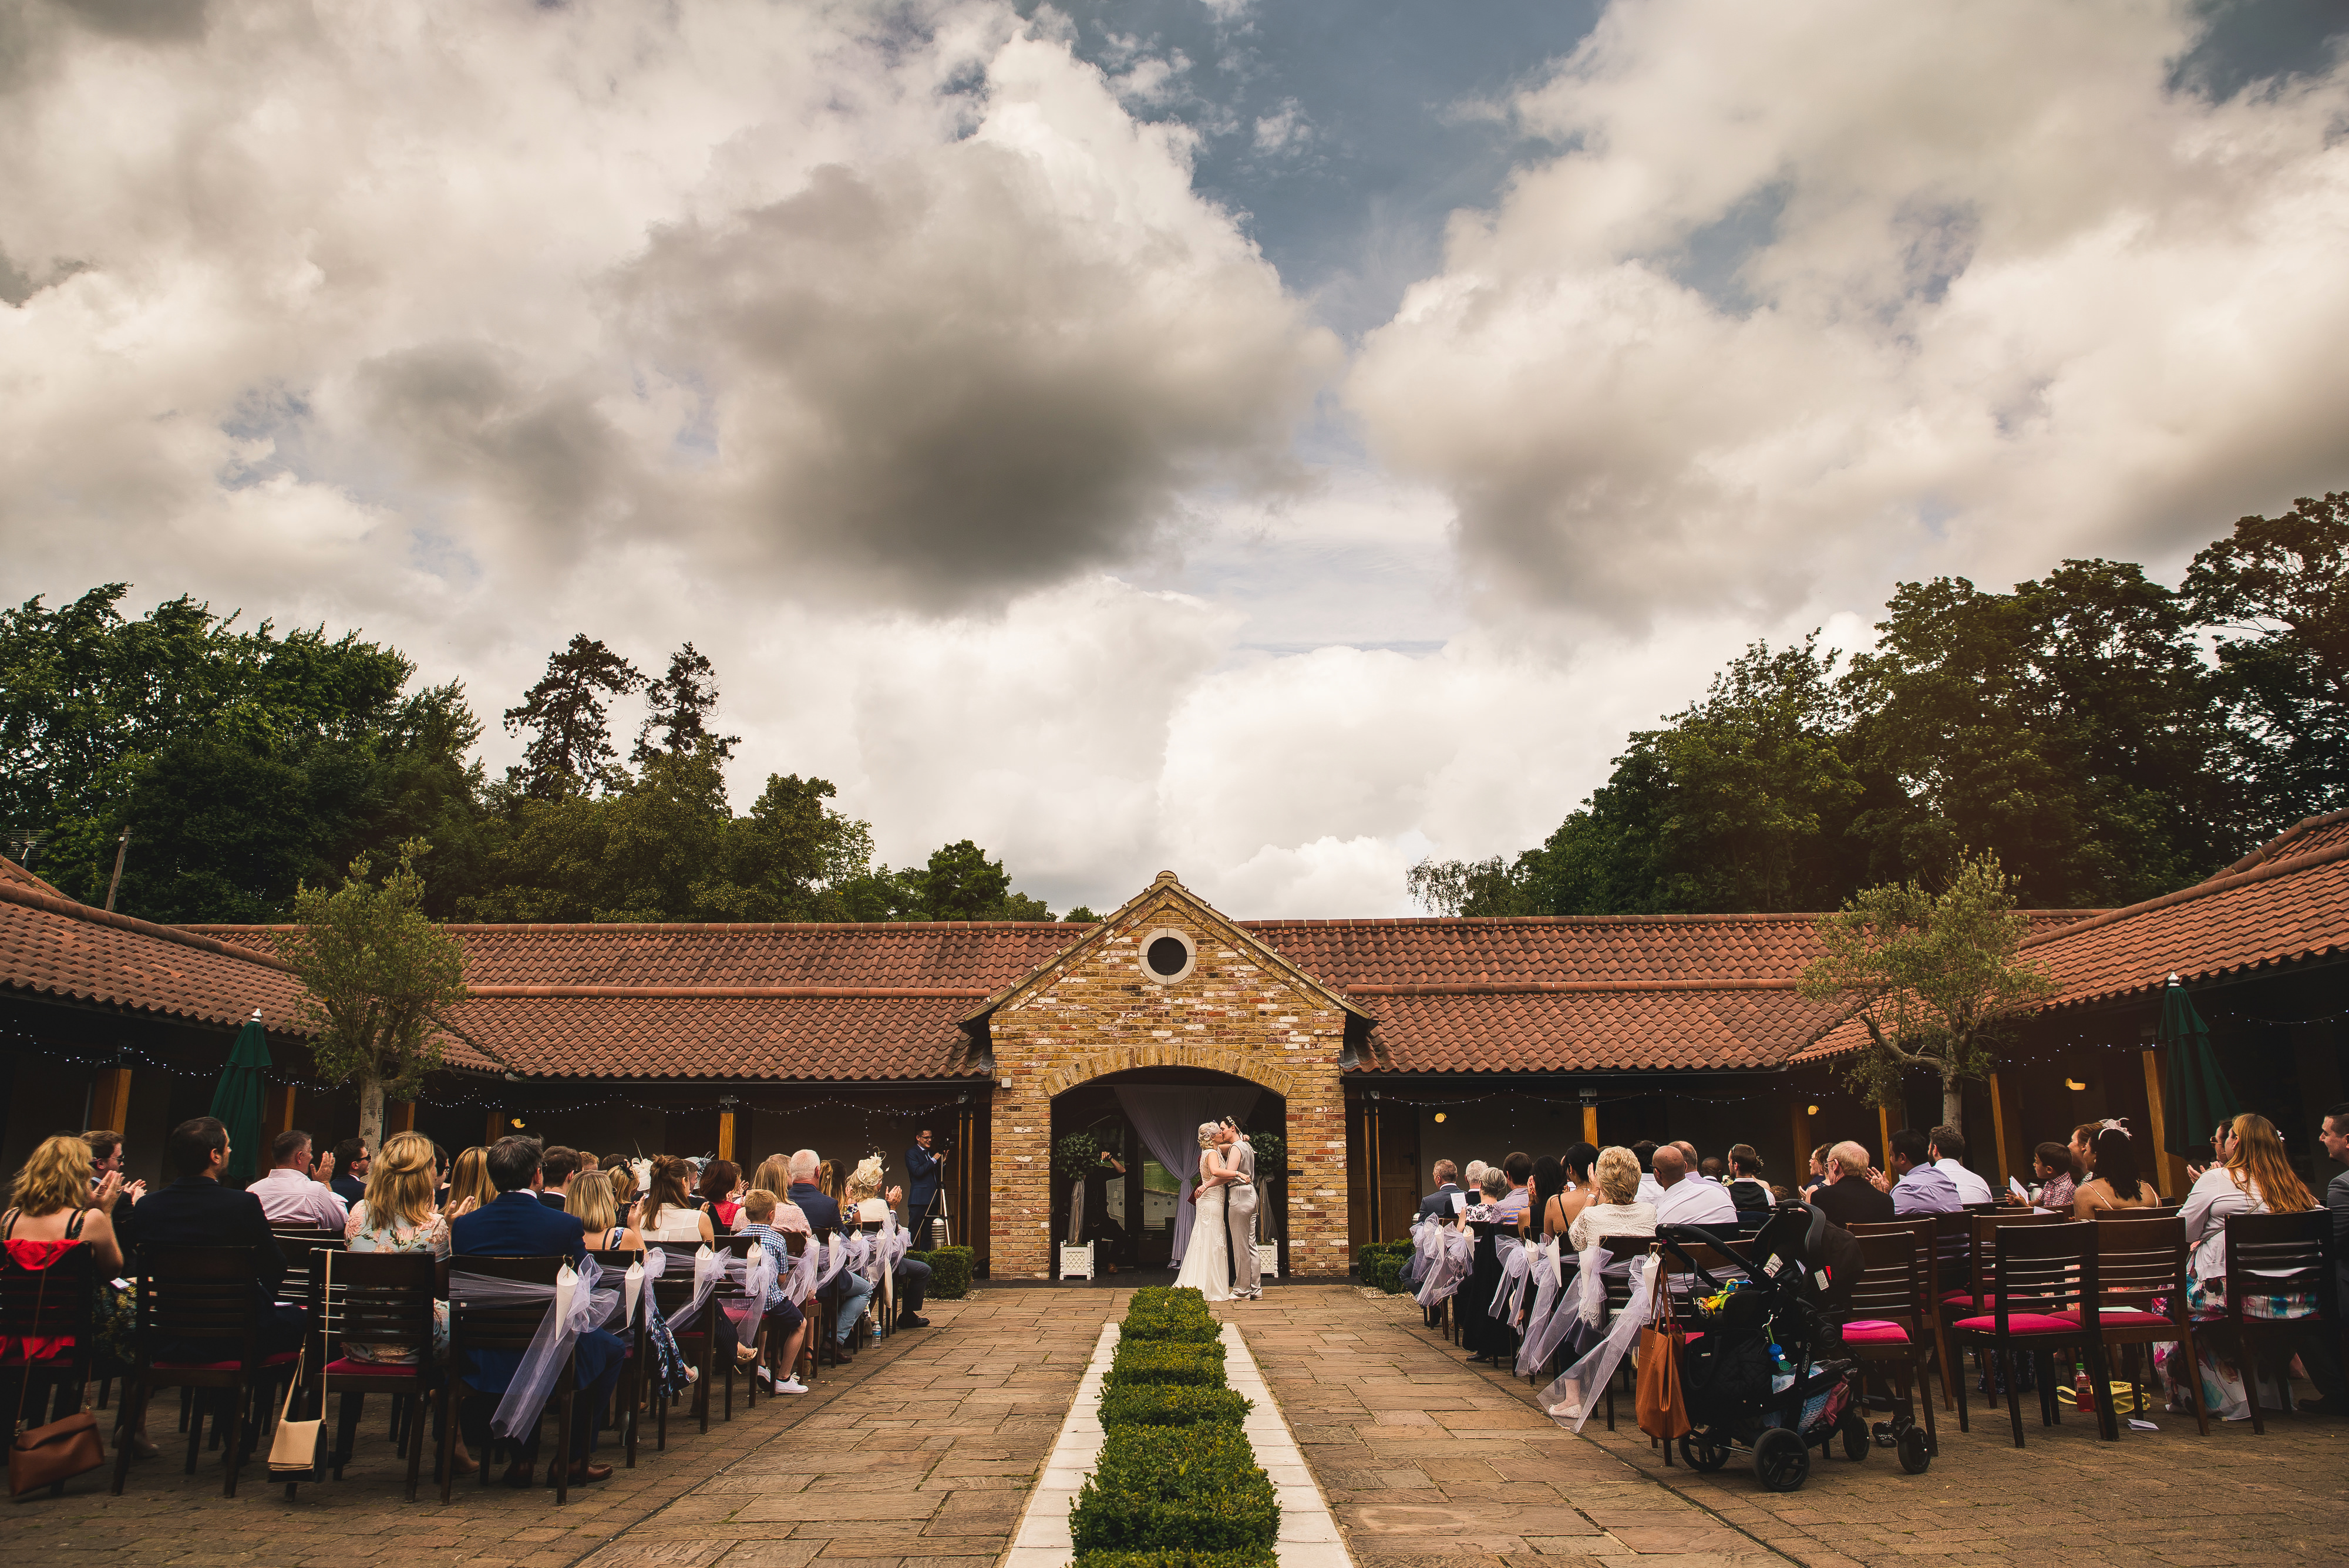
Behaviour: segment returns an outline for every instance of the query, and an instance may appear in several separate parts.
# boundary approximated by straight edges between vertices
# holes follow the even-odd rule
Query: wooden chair
[[[273,1227],[285,1267],[276,1298],[281,1302],[295,1304],[306,1304],[312,1301],[311,1280],[316,1267],[315,1254],[322,1250],[342,1253],[348,1246],[343,1234],[292,1228]]]
[[[2181,1344],[2190,1368],[2198,1352],[2189,1304],[2189,1264],[2182,1221],[2176,1218],[2111,1217],[2093,1220],[2099,1292],[2094,1331],[2106,1365],[2113,1365],[2112,1348],[2117,1345]],[[2209,1436],[2209,1417],[2202,1402],[2199,1376],[2189,1370],[2187,1380],[2200,1435]],[[2110,1386],[2099,1385],[2100,1403]],[[2140,1387],[2139,1379],[2132,1376],[2132,1389]],[[2069,1315],[2085,1318],[2085,1310]]]
[[[453,1455],[464,1398],[487,1392],[473,1387],[471,1356],[478,1352],[524,1352],[530,1347],[548,1308],[542,1301],[494,1304],[467,1298],[461,1275],[475,1274],[500,1280],[553,1286],[568,1259],[561,1256],[512,1258],[469,1256],[458,1261],[451,1276],[450,1302],[450,1352],[442,1408],[442,1502],[451,1501],[455,1466],[445,1461]],[[575,1353],[558,1372],[550,1397],[557,1411],[556,1498],[558,1506],[566,1503],[576,1386]],[[480,1485],[487,1486],[492,1465],[490,1452],[476,1456]]]
[[[2057,1424],[2052,1355],[2058,1348],[2075,1348],[2087,1354],[2091,1378],[2103,1387],[2108,1381],[2095,1335],[2081,1323],[2077,1308],[2098,1299],[2097,1256],[2092,1224],[2066,1222],[2001,1224],[1991,1231],[1993,1251],[1989,1313],[1956,1319],[1950,1330],[1961,1354],[1970,1345],[1995,1352],[2006,1366],[2005,1387],[2014,1447],[2024,1447],[2013,1354],[2036,1356],[2043,1426]],[[1970,1430],[1964,1378],[1957,1380],[1961,1430]],[[2097,1407],[2100,1429],[2114,1420],[2109,1399]]]
[[[644,1398],[646,1367],[649,1366],[648,1331],[646,1302],[651,1293],[642,1293],[633,1314],[616,1332],[625,1345],[622,1367],[613,1396],[615,1417],[621,1424],[626,1468],[634,1469],[636,1463],[640,1412]],[[607,1282],[625,1288],[621,1277],[631,1265],[643,1262],[644,1251],[612,1250],[594,1254],[604,1269]]]
[[[94,1362],[91,1303],[96,1264],[89,1246],[86,1242],[65,1250],[42,1270],[25,1269],[0,1250],[0,1344],[37,1339],[67,1341],[64,1353],[35,1360],[22,1354],[0,1362],[0,1387],[13,1414],[21,1405],[30,1427],[44,1424],[43,1409],[54,1401],[55,1419],[79,1411]],[[63,1481],[51,1486],[50,1497],[63,1496]]]
[[[2240,1360],[2254,1433],[2265,1433],[2257,1375],[2262,1347],[2318,1333],[2336,1355],[2346,1349],[2335,1283],[2336,1263],[2333,1210],[2321,1208],[2294,1213],[2230,1215],[2225,1227],[2227,1325],[2240,1351]],[[2243,1309],[2247,1296],[2313,1292],[2319,1307],[2312,1316],[2286,1319],[2251,1316]]]
[[[1906,1233],[1915,1236],[1919,1266],[1924,1282],[1926,1321],[1920,1331],[1930,1343],[1932,1360],[1939,1371],[1943,1407],[1955,1409],[1953,1363],[1946,1331],[1951,1315],[1945,1297],[1956,1286],[1944,1284],[1943,1261],[1946,1240],[1940,1221],[1953,1217],[1922,1213],[1885,1221],[1856,1222],[1848,1228],[1857,1238],[1875,1234]],[[1965,1247],[1971,1248],[1971,1222],[1962,1227]]]
[[[1652,1236],[1603,1237],[1596,1243],[1606,1251],[1606,1256],[1601,1262],[1602,1270],[1609,1270],[1613,1264],[1646,1255],[1656,1241]],[[1622,1273],[1602,1272],[1603,1303],[1601,1323],[1608,1324],[1630,1303],[1632,1295],[1628,1269]],[[1616,1416],[1615,1386],[1631,1372],[1631,1358],[1627,1355],[1619,1366],[1617,1377],[1609,1379],[1605,1394],[1608,1428],[1614,1431]]]
[[[707,1434],[710,1421],[709,1395],[712,1381],[715,1338],[709,1314],[718,1310],[715,1291],[691,1326],[681,1330],[675,1326],[675,1317],[690,1304],[695,1292],[690,1264],[648,1282],[647,1293],[653,1297],[669,1325],[679,1353],[697,1370],[690,1409],[697,1415],[700,1432]],[[665,1452],[667,1416],[674,1396],[657,1396],[655,1401],[656,1452]]]
[[[1844,1343],[1865,1366],[1889,1368],[1895,1405],[1914,1420],[1921,1404],[1928,1454],[1938,1455],[1938,1440],[1927,1361],[1934,1329],[1930,1229],[1908,1222],[1882,1223],[1855,1231],[1866,1264],[1851,1293],[1848,1308],[1850,1323],[1883,1323],[1885,1328],[1845,1328]],[[1912,1389],[1925,1391],[1921,1401],[1913,1397]]]
[[[414,1413],[428,1409],[432,1376],[437,1260],[426,1252],[346,1252],[335,1257],[331,1271],[320,1268],[311,1280],[309,1299],[316,1368],[305,1380],[321,1401],[340,1395],[336,1439],[328,1458],[331,1473],[339,1481],[353,1451],[367,1393],[408,1399]],[[407,1501],[417,1501],[427,1422],[411,1417],[398,1431],[398,1450],[408,1460]],[[350,1345],[394,1346],[416,1350],[420,1359],[408,1364],[352,1359]]]
[[[124,1429],[140,1430],[147,1403],[161,1386],[218,1391],[226,1394],[223,1496],[233,1497],[240,1468],[243,1426],[248,1418],[265,1428],[269,1395],[280,1371],[295,1365],[298,1352],[262,1353],[260,1338],[261,1301],[251,1247],[148,1247],[140,1249],[143,1272],[139,1299],[137,1362],[125,1376]],[[214,1344],[222,1354],[217,1360],[156,1361],[153,1348],[174,1341]],[[127,1480],[132,1445],[119,1442],[112,1492],[119,1496]],[[200,1417],[190,1424],[186,1473],[195,1473],[203,1421]]]

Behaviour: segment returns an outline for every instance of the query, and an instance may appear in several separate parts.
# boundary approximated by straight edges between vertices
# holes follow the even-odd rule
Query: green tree
[[[322,1079],[357,1085],[360,1114],[359,1136],[372,1147],[379,1144],[386,1096],[412,1097],[426,1074],[440,1063],[443,1034],[457,1033],[447,1012],[467,995],[463,946],[424,914],[423,882],[414,865],[429,848],[421,839],[400,844],[397,864],[379,884],[370,880],[371,863],[365,855],[354,860],[341,886],[332,890],[305,886],[295,895],[296,929],[276,936],[277,950],[303,983],[300,1020],[311,1032],[314,1060]]]
[[[503,725],[509,733],[532,732],[521,764],[508,771],[508,784],[522,796],[541,801],[615,789],[625,783],[610,737],[607,698],[632,693],[646,686],[646,678],[633,665],[582,632],[549,658],[546,671],[518,705],[502,713]]]
[[[1823,951],[1798,978],[1798,993],[1810,1000],[1853,1000],[1871,1042],[1849,1071],[1852,1083],[1880,1104],[1898,1104],[1900,1077],[1915,1068],[1934,1073],[1942,1089],[1942,1123],[1962,1129],[1962,1081],[1982,1076],[1990,1063],[1990,1046],[2014,1017],[2055,992],[2054,982],[2017,953],[2030,923],[2017,909],[2013,885],[1992,853],[1961,856],[1944,889],[1935,893],[1914,880],[1868,888],[1816,923]]]
[[[720,699],[712,663],[688,641],[672,656],[666,674],[647,687],[648,714],[641,726],[630,761],[641,764],[660,752],[707,750],[720,761],[730,759],[741,736],[713,734],[708,723]]]
[[[0,617],[0,825],[47,832],[39,870],[72,895],[94,902],[104,898],[119,832],[132,833],[118,908],[151,919],[172,921],[282,919],[301,880],[326,880],[358,853],[380,854],[404,837],[426,833],[443,846],[444,895],[452,898],[478,857],[482,779],[467,756],[480,732],[458,685],[406,691],[414,666],[397,650],[351,634],[329,639],[319,628],[280,634],[267,620],[249,631],[184,595],[132,619],[120,613],[125,585],[107,584],[55,610],[36,597]]]
[[[2230,745],[2217,677],[2200,654],[2187,604],[2133,564],[2074,560],[2008,594],[1986,593],[1961,578],[1901,585],[1889,606],[1878,650],[1856,659],[1844,691],[1855,712],[1853,752],[1871,795],[1855,828],[1870,845],[1877,867],[1907,877],[1947,875],[1966,846],[1995,851],[2028,899],[2047,906],[2130,903],[2193,882],[2241,854],[2249,835],[2240,788],[2222,764]]]
[[[2298,500],[2292,510],[2275,519],[2255,515],[2240,518],[2230,535],[2198,553],[2181,587],[2198,622],[2216,633],[2221,691],[2237,749],[2235,770],[2247,787],[2253,836],[2270,835],[2302,818],[2349,803],[2349,491]]]

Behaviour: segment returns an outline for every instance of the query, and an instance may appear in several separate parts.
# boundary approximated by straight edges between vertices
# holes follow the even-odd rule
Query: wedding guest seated
[[[1630,1151],[1638,1161],[1641,1174],[1637,1200],[1652,1204],[1662,1191],[1653,1176],[1653,1158],[1660,1145],[1646,1139],[1630,1146]]]
[[[570,1186],[582,1168],[579,1152],[564,1146],[553,1146],[546,1149],[543,1158],[541,1201],[550,1208],[567,1211]]]
[[[270,1223],[300,1225],[339,1233],[347,1219],[346,1202],[329,1186],[312,1178],[312,1135],[296,1129],[279,1134],[269,1143],[270,1169],[246,1189],[257,1199]],[[331,1156],[326,1168],[332,1170]]]
[[[1436,1161],[1431,1172],[1435,1189],[1421,1199],[1414,1222],[1432,1218],[1451,1219],[1454,1211],[1453,1197],[1463,1192],[1457,1166],[1451,1159]]]
[[[374,1155],[362,1197],[352,1205],[345,1232],[348,1253],[411,1252],[444,1259],[451,1254],[448,1220],[433,1206],[436,1147],[420,1134],[395,1133]],[[438,1365],[445,1363],[449,1333],[448,1303],[435,1299],[431,1345],[345,1342],[340,1354],[350,1361],[378,1365]],[[478,1469],[464,1449],[461,1438],[455,1450],[455,1470],[458,1475],[471,1475]]]
[[[59,1134],[42,1140],[14,1178],[5,1213],[0,1215],[0,1240],[31,1243],[79,1241],[88,1246],[98,1272],[110,1276],[121,1272],[125,1261],[110,1216],[123,1190],[119,1171],[106,1174],[94,1192],[89,1185],[91,1164],[88,1143],[82,1137]],[[27,1248],[11,1252],[62,1253],[64,1248]],[[47,1266],[46,1259],[19,1265],[36,1269]]]
[[[1510,1184],[1506,1171],[1500,1167],[1490,1167],[1484,1169],[1479,1179],[1479,1194],[1477,1199],[1471,1202],[1462,1217],[1464,1222],[1475,1221],[1490,1222],[1500,1219],[1499,1207],[1510,1191]]]
[[[2141,1178],[2134,1142],[2127,1127],[2115,1121],[2099,1128],[2093,1146],[2093,1178],[2075,1188],[2073,1208],[2075,1219],[2091,1220],[2099,1212],[2153,1207],[2160,1203],[2160,1195],[2152,1183]]]
[[[305,1307],[275,1302],[286,1268],[281,1249],[258,1199],[251,1192],[223,1187],[218,1179],[230,1156],[228,1131],[217,1118],[193,1118],[175,1127],[167,1143],[167,1158],[180,1178],[140,1204],[141,1256],[132,1261],[140,1272],[146,1272],[148,1251],[167,1247],[232,1247],[248,1250],[252,1260],[254,1290],[258,1308],[260,1350],[265,1355],[298,1350],[309,1322]],[[172,1342],[149,1347],[159,1361],[208,1361],[221,1358],[219,1342]],[[257,1428],[248,1431],[248,1440],[257,1437]]]
[[[1698,1172],[1703,1179],[1717,1183],[1723,1183],[1728,1168],[1720,1157],[1705,1157],[1699,1161]]]
[[[2038,1187],[2037,1196],[2031,1200],[2032,1206],[2047,1212],[2066,1213],[2071,1212],[2075,1189],[2075,1175],[2071,1150],[2064,1144],[2049,1141],[2037,1145],[2033,1153],[2033,1176]]]
[[[1809,1200],[1825,1213],[1832,1223],[1848,1229],[1853,1223],[1886,1223],[1899,1217],[1894,1197],[1872,1183],[1868,1151],[1857,1142],[1848,1140],[1831,1146],[1826,1158],[1826,1179],[1813,1193]]]
[[[1578,1253],[1606,1237],[1654,1235],[1657,1221],[1655,1206],[1638,1199],[1641,1172],[1638,1159],[1630,1150],[1618,1146],[1601,1150],[1592,1169],[1599,1200],[1583,1209],[1568,1228],[1569,1246]]]
[[[460,1151],[454,1157],[442,1204],[443,1211],[454,1218],[460,1210],[469,1212],[494,1201],[498,1194],[487,1169],[487,1149],[475,1145]]]
[[[2225,1231],[2227,1220],[2238,1215],[2302,1212],[2321,1206],[2292,1168],[2274,1125],[2261,1116],[2244,1113],[2224,1127],[2217,1147],[2223,1161],[2200,1172],[2179,1213],[2191,1255],[2188,1295],[2192,1312],[2205,1320],[2223,1316],[2227,1311]],[[2242,1419],[2250,1413],[2241,1378],[2251,1368],[2228,1366],[2209,1338],[2204,1338],[2198,1368],[2205,1405],[2223,1419]],[[2273,1291],[2248,1294],[2241,1305],[2245,1317],[2270,1320],[2316,1318],[2322,1307],[2314,1293]],[[2331,1369],[2322,1356],[2307,1365],[2313,1376]]]
[[[731,1231],[739,1211],[739,1193],[743,1190],[740,1168],[735,1161],[717,1158],[703,1166],[697,1188],[697,1194],[719,1230]]]
[[[449,1222],[455,1256],[564,1256],[577,1264],[585,1255],[583,1229],[577,1218],[547,1209],[538,1199],[542,1149],[536,1138],[507,1136],[485,1152],[484,1167],[497,1195],[493,1201]],[[617,1336],[601,1328],[580,1333],[574,1350],[577,1389],[568,1479],[572,1485],[608,1480],[612,1467],[588,1461],[591,1444],[621,1368],[625,1346]],[[466,1381],[479,1395],[502,1395],[521,1366],[521,1352],[474,1351]],[[518,1456],[503,1475],[507,1485],[518,1488],[531,1486],[540,1442],[540,1428],[534,1423],[518,1446]],[[485,1450],[495,1401],[486,1397],[468,1399],[461,1417],[471,1446]]]
[[[806,1233],[805,1219],[793,1205],[781,1202],[776,1193],[756,1186],[744,1194],[740,1234],[755,1238],[775,1264],[778,1282],[769,1287],[762,1323],[776,1355],[762,1360],[756,1372],[761,1383],[781,1394],[795,1395],[809,1391],[792,1371],[778,1381],[771,1373],[773,1365],[796,1369],[808,1331],[806,1316],[800,1307],[786,1299],[779,1281],[793,1265],[784,1237],[785,1228],[774,1222],[782,1211],[798,1219],[798,1231]]]
[[[688,1187],[694,1175],[689,1160],[664,1155],[652,1161],[650,1180],[639,1206],[636,1227],[647,1242],[714,1244],[716,1232],[710,1215],[688,1195]]]
[[[838,1200],[817,1186],[817,1179],[825,1167],[813,1150],[796,1150],[788,1162],[792,1180],[786,1196],[802,1213],[817,1235],[838,1231],[842,1222]],[[843,1270],[824,1293],[835,1308],[838,1327],[835,1338],[835,1353],[843,1357],[851,1356],[850,1339],[872,1291],[871,1282],[854,1271]]]
[[[907,1256],[894,1270],[892,1281],[898,1309],[893,1327],[898,1329],[927,1327],[930,1321],[918,1315],[934,1272],[926,1262]],[[862,1163],[852,1175],[847,1191],[855,1204],[857,1220],[862,1223],[885,1221],[902,1197],[902,1189],[892,1188],[885,1197],[876,1194],[883,1175],[877,1158]]]
[[[1544,1231],[1547,1235],[1565,1236],[1576,1217],[1599,1199],[1593,1182],[1592,1168],[1600,1151],[1588,1142],[1578,1142],[1568,1150],[1564,1158],[1566,1189],[1548,1201],[1544,1210]]]
[[[1946,1173],[1930,1162],[1929,1139],[1914,1128],[1902,1128],[1890,1135],[1889,1154],[1894,1168],[1890,1174],[1871,1169],[1868,1179],[1891,1197],[1897,1216],[1904,1217],[1917,1214],[1961,1211],[1963,1205],[1955,1184]]]
[[[582,1222],[585,1246],[591,1251],[638,1251],[644,1248],[642,1233],[624,1222],[614,1193],[614,1184],[606,1172],[580,1172],[572,1180],[565,1211]]]
[[[1529,1154],[1520,1151],[1508,1154],[1501,1164],[1501,1170],[1506,1184],[1505,1195],[1495,1206],[1495,1220],[1523,1225],[1529,1216],[1531,1208],[1530,1184],[1534,1163]]]
[[[632,1164],[626,1160],[619,1160],[602,1173],[609,1182],[617,1212],[622,1220],[633,1223],[631,1217],[639,1201],[638,1179]]]
[[[1962,1163],[1967,1146],[1962,1135],[1957,1128],[1940,1125],[1931,1130],[1929,1142],[1929,1154],[1933,1164],[1951,1179],[1960,1195],[1961,1205],[1985,1204],[1994,1200],[1988,1181]]]
[[[1528,1228],[1534,1236],[1545,1239],[1548,1233],[1547,1221],[1553,1202],[1567,1189],[1566,1166],[1561,1159],[1553,1156],[1544,1156],[1535,1160],[1529,1190],[1531,1199],[1529,1212],[1535,1222]]]
[[[1750,1144],[1740,1143],[1732,1146],[1728,1155],[1729,1180],[1726,1184],[1741,1223],[1755,1223],[1765,1218],[1774,1202],[1770,1188],[1762,1179],[1764,1168],[1763,1158]]]
[[[1797,1184],[1797,1189],[1806,1201],[1812,1201],[1816,1189],[1826,1181],[1828,1162],[1834,1145],[1823,1144],[1812,1151],[1809,1157],[1807,1177]]]
[[[347,1208],[363,1198],[371,1163],[368,1147],[364,1139],[355,1137],[341,1140],[333,1147],[331,1177],[322,1177]]]
[[[1677,1144],[1659,1147],[1654,1157],[1654,1176],[1661,1190],[1653,1207],[1657,1224],[1702,1226],[1722,1230],[1733,1230],[1738,1222],[1735,1205],[1725,1188],[1688,1171],[1685,1153]]]

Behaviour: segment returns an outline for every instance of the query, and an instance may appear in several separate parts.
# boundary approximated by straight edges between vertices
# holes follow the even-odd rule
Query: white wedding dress
[[[1228,1230],[1226,1223],[1227,1187],[1220,1185],[1202,1189],[1196,1202],[1195,1221],[1183,1264],[1175,1282],[1176,1288],[1192,1287],[1199,1288],[1209,1301],[1231,1300]],[[1200,1177],[1206,1179],[1210,1151],[1203,1150],[1200,1157]]]

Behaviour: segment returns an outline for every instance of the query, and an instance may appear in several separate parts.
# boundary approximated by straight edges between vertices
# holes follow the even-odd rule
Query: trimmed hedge
[[[909,1251],[905,1256],[928,1263],[934,1272],[927,1296],[936,1299],[959,1299],[968,1295],[973,1277],[975,1262],[974,1249],[965,1246],[948,1246],[927,1251]]]
[[[1367,1243],[1357,1249],[1354,1273],[1366,1283],[1371,1281],[1375,1260],[1384,1257],[1408,1258],[1414,1250],[1415,1242],[1404,1241]]]
[[[1180,1548],[1153,1551],[1105,1551],[1088,1553],[1084,1559],[1086,1568],[1277,1568],[1277,1553],[1274,1548],[1250,1548],[1219,1552],[1199,1552]]]
[[[1365,1282],[1390,1294],[1401,1293],[1403,1288],[1401,1276],[1408,1258],[1382,1255],[1371,1261],[1370,1273]]]
[[[1238,1426],[1252,1407],[1252,1402],[1230,1389],[1165,1385],[1138,1384],[1103,1389],[1098,1417],[1104,1428],[1124,1426],[1177,1427],[1206,1423]]]
[[[1187,1288],[1178,1293],[1167,1290],[1162,1298],[1145,1303],[1137,1298],[1131,1305],[1122,1326],[1121,1342],[1141,1341],[1206,1344],[1218,1341],[1221,1328],[1198,1292]]]
[[[1273,1549],[1280,1519],[1277,1494],[1242,1430],[1221,1423],[1177,1428],[1126,1426],[1108,1430],[1094,1470],[1071,1508],[1072,1544],[1079,1560],[1092,1568],[1091,1552],[1178,1550],[1206,1552]]]
[[[1105,1389],[1137,1385],[1165,1385],[1213,1388],[1225,1387],[1225,1351],[1221,1343],[1199,1345],[1181,1343],[1121,1340],[1104,1380]]]

